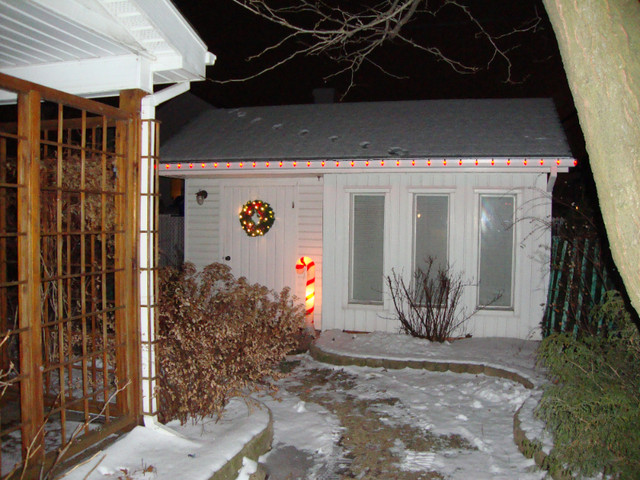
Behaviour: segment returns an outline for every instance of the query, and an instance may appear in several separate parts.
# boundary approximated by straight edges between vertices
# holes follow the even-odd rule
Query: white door
[[[232,272],[236,277],[245,276],[250,283],[259,283],[279,292],[285,285],[295,289],[295,270],[297,247],[297,218],[296,201],[297,185],[290,185],[257,186],[244,186],[226,185],[222,187],[222,212],[221,226],[223,262],[232,267]],[[244,204],[252,200],[259,200],[269,203],[275,214],[275,221],[270,230],[263,236],[251,237],[246,234],[239,222],[238,215]]]

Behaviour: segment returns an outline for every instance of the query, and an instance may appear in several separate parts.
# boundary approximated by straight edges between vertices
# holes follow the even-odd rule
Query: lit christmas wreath
[[[261,236],[267,233],[275,221],[274,211],[269,204],[260,200],[253,200],[246,203],[239,214],[239,220],[242,227],[246,234],[252,237]]]

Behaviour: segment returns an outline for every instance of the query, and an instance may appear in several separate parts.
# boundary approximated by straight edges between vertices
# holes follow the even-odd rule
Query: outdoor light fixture
[[[199,190],[196,194],[196,200],[198,204],[199,205],[203,205],[204,201],[208,196],[208,195],[207,191],[203,190]]]

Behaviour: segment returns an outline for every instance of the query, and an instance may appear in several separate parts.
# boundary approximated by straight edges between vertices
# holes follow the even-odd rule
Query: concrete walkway
[[[543,373],[535,367],[535,353],[539,342],[504,338],[471,338],[443,344],[397,335],[379,333],[365,334],[351,334],[336,330],[322,332],[310,349],[310,353],[316,360],[336,365],[353,365],[392,368],[422,368],[433,371],[480,374],[505,378],[537,391],[544,381]],[[265,408],[252,412],[226,418],[226,430],[244,441],[229,449],[228,437],[223,434],[216,434],[203,446],[201,451],[219,452],[224,444],[224,460],[203,459],[200,455],[187,455],[188,462],[205,461],[204,470],[216,467],[204,477],[219,480],[234,480],[245,456],[255,460],[270,449],[273,436],[273,421],[271,413]],[[523,453],[529,458],[533,456],[540,465],[548,468],[544,444],[534,436],[542,434],[541,425],[532,425],[529,413],[526,419],[520,419],[520,410],[514,415],[514,439]],[[118,452],[128,452],[134,465],[139,464],[141,454],[139,441],[132,437],[133,445],[123,447],[127,436],[113,444]],[[117,471],[118,465],[127,464],[127,458],[114,457],[112,453],[111,463],[106,460],[88,478],[104,478],[95,474],[104,473],[108,470]],[[270,464],[294,462],[304,469],[304,459],[299,451],[280,452],[283,458],[271,460]],[[152,460],[159,478],[171,478],[176,469],[169,465],[165,466],[160,458]],[[181,441],[196,431],[173,425],[174,429]],[[81,468],[63,478],[71,480],[84,477],[88,468]],[[539,394],[531,395],[533,403],[537,402]],[[531,402],[522,408],[532,412]]]
[[[550,454],[552,442],[542,423],[535,418],[533,413],[542,395],[542,386],[546,380],[543,371],[536,366],[536,352],[540,341],[505,338],[467,338],[445,343],[433,342],[384,333],[357,334],[334,330],[323,332],[310,349],[310,353],[316,360],[335,365],[349,365],[373,367],[383,367],[389,369],[420,368],[432,371],[478,374],[500,377],[520,383],[526,388],[534,390],[531,395],[514,415],[513,422],[514,441],[522,453],[528,458],[533,458],[538,466],[549,473],[554,480],[570,480],[571,476]]]

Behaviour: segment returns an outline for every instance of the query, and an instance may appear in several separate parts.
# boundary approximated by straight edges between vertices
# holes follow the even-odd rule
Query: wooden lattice
[[[67,455],[101,437],[135,422],[140,411],[137,281],[137,243],[136,210],[139,204],[137,174],[140,122],[135,109],[119,109],[0,75],[0,88],[18,93],[15,121],[0,125],[0,330],[4,340],[0,347],[2,391],[0,425],[3,476],[22,462],[34,467],[59,461],[61,451]],[[125,107],[136,103],[129,92],[120,98]]]

